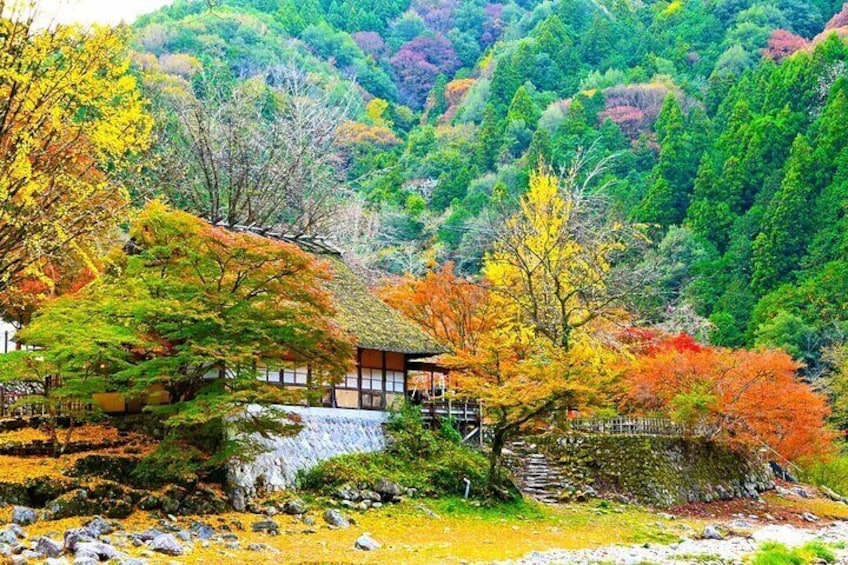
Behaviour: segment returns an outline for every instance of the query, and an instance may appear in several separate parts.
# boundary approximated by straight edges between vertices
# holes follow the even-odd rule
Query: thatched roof
[[[398,312],[374,295],[363,280],[353,272],[339,255],[329,255],[321,257],[330,264],[334,276],[326,285],[333,296],[336,313],[336,318],[343,328],[356,339],[358,345],[363,348],[402,353],[419,356],[427,356],[447,352],[447,349],[429,336],[422,330],[407,320]]]
[[[318,256],[330,265],[333,276],[326,284],[327,290],[332,294],[337,320],[344,330],[354,337],[359,347],[423,357],[449,352],[446,348],[377,297],[366,284],[344,261],[341,250],[326,239],[314,236],[285,234],[244,226],[236,226],[229,228],[238,231],[249,232],[299,245],[302,249]]]

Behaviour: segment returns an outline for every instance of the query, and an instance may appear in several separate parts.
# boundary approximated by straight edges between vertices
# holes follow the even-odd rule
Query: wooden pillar
[[[385,351],[381,351],[381,356],[382,374],[381,378],[382,382],[381,401],[381,409],[386,409],[387,407],[387,355]]]
[[[357,358],[356,362],[357,376],[357,386],[358,406],[361,410],[362,406],[362,396],[363,392],[362,385],[362,349],[357,346]]]

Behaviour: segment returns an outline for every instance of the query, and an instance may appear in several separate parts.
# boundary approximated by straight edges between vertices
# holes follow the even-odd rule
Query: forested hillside
[[[165,193],[177,176],[208,185],[183,157],[202,130],[202,120],[185,118],[187,98],[209,116],[226,104],[251,109],[240,114],[242,127],[270,121],[261,94],[244,87],[258,80],[289,93],[288,109],[305,97],[315,102],[310,111],[290,114],[291,123],[308,123],[301,147],[319,147],[309,157],[326,175],[303,177],[286,209],[270,206],[260,214],[231,206],[226,219],[264,223],[286,220],[305,230],[330,232],[371,267],[395,273],[425,271],[429,265],[456,262],[458,272],[476,273],[493,232],[492,222],[527,190],[529,172],[543,162],[558,170],[580,165],[586,191],[605,196],[615,214],[645,226],[651,249],[624,265],[652,272],[651,288],[637,306],[643,320],[673,331],[685,330],[722,346],[780,345],[807,364],[810,375],[839,364],[848,321],[844,295],[848,282],[844,209],[848,193],[848,78],[845,71],[848,11],[832,0],[701,0],[640,3],[580,0],[487,2],[447,0],[226,0],[214,3],[180,1],[135,23],[137,59],[166,129],[163,163],[148,170],[149,185]],[[276,144],[270,132],[249,141],[263,162],[274,162],[263,150]],[[333,212],[319,212],[304,203],[315,193]],[[173,197],[197,204],[197,198],[182,193]],[[245,178],[259,165],[244,164]],[[281,171],[262,177],[279,179]]]

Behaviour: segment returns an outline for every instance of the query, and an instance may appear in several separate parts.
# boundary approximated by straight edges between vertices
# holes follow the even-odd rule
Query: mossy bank
[[[517,476],[529,486],[564,501],[599,495],[624,499],[660,506],[672,506],[694,502],[708,502],[743,497],[755,497],[774,486],[773,477],[767,464],[755,453],[740,451],[703,438],[589,435],[569,433],[547,435],[530,439],[514,446],[512,464]]]

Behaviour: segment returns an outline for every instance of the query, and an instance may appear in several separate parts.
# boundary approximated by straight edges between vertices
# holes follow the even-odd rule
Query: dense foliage
[[[129,65],[125,34],[115,28],[84,31],[72,28],[40,29],[20,3],[0,1],[0,202],[0,315],[9,322],[26,323],[33,307],[48,298],[88,281],[101,267],[100,241],[119,225],[128,202],[127,191],[120,176],[134,167],[141,152],[149,146],[152,121]]]
[[[632,410],[660,411],[686,422],[718,424],[727,437],[764,440],[789,459],[824,452],[828,433],[813,434],[829,411],[801,379],[820,382],[833,404],[833,422],[848,427],[848,299],[845,208],[848,201],[848,78],[848,9],[828,0],[704,0],[638,3],[579,0],[367,0],[266,0],[178,1],[134,23],[132,70],[121,34],[115,30],[38,29],[9,18],[0,3],[0,145],[5,156],[0,163],[0,306],[3,316],[24,323],[47,295],[67,293],[40,312],[22,337],[49,350],[43,356],[13,355],[19,371],[62,374],[67,398],[80,400],[114,386],[133,396],[162,386],[177,402],[166,410],[174,435],[162,445],[176,455],[198,429],[244,413],[247,402],[279,400],[253,377],[263,362],[314,361],[331,377],[344,371],[350,349],[328,318],[333,314],[320,287],[325,271],[296,249],[222,230],[154,201],[130,227],[136,254],[105,252],[130,199],[158,195],[209,220],[328,234],[373,270],[410,276],[386,293],[389,300],[454,350],[450,363],[465,393],[485,400],[495,438],[489,474],[496,474],[499,451],[512,433],[561,407],[609,405],[622,384]],[[631,364],[614,333],[623,326],[650,326],[712,343],[638,354]],[[223,365],[235,372],[231,381],[206,380],[204,374]],[[200,460],[219,449],[192,445]],[[144,91],[156,121],[153,143]]]
[[[241,432],[266,434],[291,432],[291,425],[278,410],[255,411],[250,405],[291,403],[295,398],[288,392],[256,378],[262,367],[312,363],[315,385],[330,382],[345,373],[353,352],[348,340],[330,320],[332,308],[320,281],[328,276],[322,266],[295,245],[216,228],[184,212],[172,211],[155,200],[141,211],[130,228],[134,253],[124,257],[111,271],[76,294],[57,299],[41,310],[21,334],[21,340],[46,350],[4,356],[2,378],[8,382],[30,374],[59,376],[62,385],[52,394],[61,399],[90,403],[93,394],[116,391],[130,401],[150,401],[149,409],[163,414],[168,431],[156,456],[155,463],[163,468],[170,459],[187,472],[217,465],[232,456],[247,454]],[[229,434],[221,433],[225,422],[232,429]],[[161,403],[163,390],[169,404]]]

